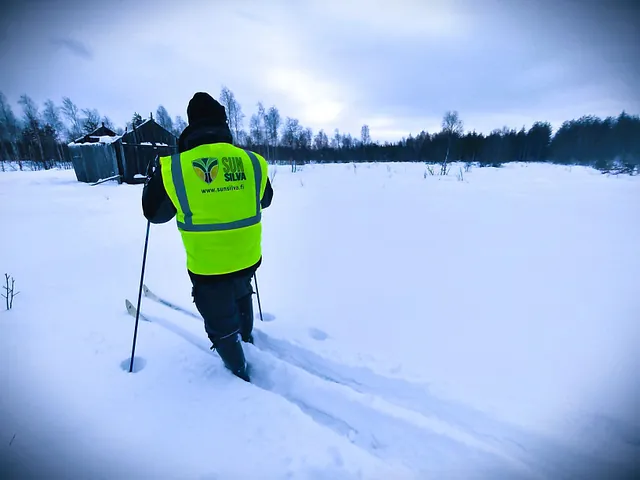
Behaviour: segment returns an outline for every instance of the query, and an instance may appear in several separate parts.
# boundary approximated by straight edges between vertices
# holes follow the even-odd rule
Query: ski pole
[[[136,345],[140,311],[141,307],[141,300],[144,282],[144,277],[146,262],[151,220],[147,220],[147,224],[144,247],[141,274],[138,297],[135,323],[131,357],[129,373],[131,373],[133,369],[134,358]],[[159,162],[159,154],[152,158],[150,158],[145,172],[147,177],[145,185],[145,188],[155,171]]]
[[[260,299],[258,286],[256,273],[254,271],[254,280],[256,287],[256,291],[259,309],[259,310],[261,321],[264,321],[263,318],[262,312]]]
[[[150,228],[150,221],[148,221],[147,224],[145,241],[141,274],[139,290],[135,323],[133,341],[131,357],[129,373],[131,373],[133,369],[135,351],[137,336],[141,303],[141,299],[144,279],[144,275],[146,262],[148,243]]]

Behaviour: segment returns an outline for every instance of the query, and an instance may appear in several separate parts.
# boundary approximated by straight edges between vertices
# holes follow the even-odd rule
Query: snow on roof
[[[109,136],[91,137],[94,138],[98,138],[98,142],[101,143],[109,144],[114,142],[121,138],[122,137],[117,135],[115,136]]]
[[[127,129],[123,135],[132,135],[134,131],[138,129],[142,126],[151,121],[152,119],[149,118],[144,120],[139,124],[135,126],[131,125],[127,126]]]
[[[136,129],[145,124],[149,122],[150,120],[151,122],[151,118],[147,118],[149,119],[144,119],[140,124],[136,125]],[[133,128],[132,126],[132,130],[133,132]]]
[[[69,143],[68,146],[91,145],[100,145],[109,144],[113,143],[123,137],[120,135],[115,136],[87,136],[95,142],[79,142],[77,141],[88,137],[82,137],[73,142]]]

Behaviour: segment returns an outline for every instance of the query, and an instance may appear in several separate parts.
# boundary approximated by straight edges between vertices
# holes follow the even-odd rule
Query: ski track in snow
[[[328,382],[323,378],[292,366],[267,355],[258,349],[248,348],[247,358],[252,365],[252,384],[281,395],[298,407],[315,421],[346,437],[357,446],[386,461],[399,461],[420,475],[449,472],[460,462],[474,465],[474,475],[480,475],[484,471],[488,479],[493,475],[511,478],[535,478],[524,466],[494,449],[464,433],[410,411],[392,405],[382,399],[356,392],[346,385]]]
[[[450,473],[462,463],[472,465],[474,478],[490,478],[496,474],[506,478],[540,478],[522,462],[505,454],[499,449],[437,419],[431,419],[411,410],[391,404],[376,394],[360,392],[353,388],[354,382],[346,380],[344,382],[322,372],[322,368],[304,367],[305,363],[311,366],[315,358],[311,356],[309,361],[297,364],[286,360],[288,355],[278,355],[274,346],[278,341],[255,329],[256,346],[245,345],[245,350],[251,370],[252,384],[258,387],[283,397],[319,424],[347,438],[353,443],[367,452],[388,462],[399,462],[419,474]],[[212,354],[207,340],[190,332],[171,321],[160,317],[145,315],[150,321],[178,335],[208,355]],[[306,355],[314,355],[301,349],[297,352]],[[408,442],[414,448],[406,449]]]
[[[594,475],[594,470],[608,476],[618,467],[606,461],[597,462],[546,438],[538,438],[533,434],[491,418],[482,412],[464,405],[439,398],[430,393],[427,386],[396,378],[387,377],[377,374],[365,367],[353,367],[335,362],[285,340],[274,338],[257,329],[254,333],[254,341],[257,347],[288,363],[335,384],[347,386],[360,394],[379,397],[390,403],[425,416],[438,419],[433,425],[439,421],[476,440],[475,447],[479,446],[478,442],[485,442],[485,449],[503,453],[504,457],[530,467],[530,473],[540,470],[540,474],[554,478],[573,478]],[[627,427],[619,432],[626,443],[637,446],[637,432],[630,432]],[[539,461],[544,458],[546,465]],[[622,474],[632,474],[624,470]]]
[[[330,360],[287,340],[275,338],[256,328],[254,332],[254,345],[244,349],[253,368],[252,384],[282,396],[318,423],[349,439],[353,444],[386,461],[398,460],[418,473],[433,473],[432,453],[439,459],[450,459],[452,463],[440,465],[441,472],[449,472],[465,454],[475,467],[485,463],[486,476],[501,475],[510,478],[570,478],[590,476],[596,471],[608,476],[617,469],[617,465],[604,461],[596,461],[547,438],[543,438],[492,418],[479,410],[438,397],[429,392],[428,385],[380,375],[365,367],[350,366]],[[211,352],[206,340],[163,318],[146,316],[151,320],[185,339],[207,354]],[[201,322],[198,313],[151,293],[148,298]],[[619,431],[627,444],[637,445],[637,432]],[[308,335],[316,341],[328,338],[321,329],[311,328]],[[407,437],[417,448],[406,451]],[[633,473],[623,470],[620,475]],[[482,474],[475,468],[474,475]],[[430,458],[427,470],[426,458]]]

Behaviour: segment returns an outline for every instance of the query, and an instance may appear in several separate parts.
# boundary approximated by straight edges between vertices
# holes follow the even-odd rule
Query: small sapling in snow
[[[21,292],[15,292],[15,279],[7,274],[5,272],[5,286],[2,286],[6,293],[1,295],[6,301],[6,310],[10,310],[12,308],[13,304],[14,297],[18,295]]]

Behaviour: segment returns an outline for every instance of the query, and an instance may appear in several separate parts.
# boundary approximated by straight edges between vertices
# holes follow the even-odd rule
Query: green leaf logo
[[[206,183],[209,184],[213,182],[217,176],[219,168],[218,158],[201,158],[191,162],[195,172],[200,179]]]

